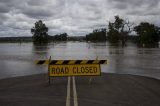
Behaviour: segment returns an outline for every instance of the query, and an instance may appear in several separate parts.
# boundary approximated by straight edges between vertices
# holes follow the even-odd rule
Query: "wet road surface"
[[[36,106],[34,105],[42,106],[46,105],[51,106],[90,106],[88,105],[97,106],[152,106],[159,106],[160,104],[160,80],[155,79],[136,76],[128,75],[106,74],[103,73],[102,76],[96,77],[56,77],[52,78],[52,80],[51,85],[48,85],[47,79],[47,75],[45,74],[35,75],[23,77],[13,78],[0,80],[0,86],[1,84],[0,93],[0,105],[3,106],[29,106]]]

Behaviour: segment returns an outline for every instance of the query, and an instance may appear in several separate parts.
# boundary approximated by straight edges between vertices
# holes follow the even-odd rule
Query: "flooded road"
[[[1,43],[0,46],[0,79],[18,76],[33,75],[31,74],[46,73],[47,71],[47,66],[37,66],[34,62],[35,60],[42,59],[48,59],[50,55],[51,57],[52,55],[52,59],[63,59],[61,60],[70,59],[83,59],[96,59],[98,56],[98,59],[107,59],[109,64],[105,65],[101,65],[102,72],[109,73],[130,74],[136,75],[147,76],[154,78],[160,79],[160,48],[138,48],[134,45],[132,44],[128,44],[128,46],[124,48],[111,46],[107,43],[96,43],[74,42],[62,42],[60,43],[53,43],[46,46],[35,46],[31,43]]]

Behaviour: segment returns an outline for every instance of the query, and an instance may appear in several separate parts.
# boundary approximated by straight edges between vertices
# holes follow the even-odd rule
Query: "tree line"
[[[93,32],[86,35],[86,40],[89,41],[97,42],[98,41],[106,41],[106,28],[99,28],[101,29],[97,29],[93,30]]]
[[[146,22],[142,22],[138,25],[136,26],[128,20],[124,20],[118,16],[113,17],[115,18],[114,22],[109,22],[108,26],[108,30],[106,31],[104,31],[103,35],[101,29],[97,31],[93,31],[92,33],[86,35],[86,40],[89,41],[104,41],[108,40],[110,43],[115,44],[119,44],[119,43],[123,46],[125,46],[128,39],[132,40],[138,44],[138,45],[143,46],[147,46],[154,45],[158,44],[158,43],[160,39],[160,27],[156,26],[153,24]],[[131,35],[134,32],[137,34],[133,36]],[[103,27],[102,29],[104,29]]]
[[[68,34],[66,33],[60,33],[62,34],[57,34],[53,36],[50,36],[51,39],[49,40],[56,41],[67,41],[68,37]]]
[[[133,38],[136,42],[138,44],[142,46],[147,45],[151,45],[156,44],[159,42],[160,38],[160,27],[157,26],[153,24],[146,22],[142,22],[138,25],[135,26],[135,25],[128,20],[121,19],[118,15],[114,17],[114,22],[109,22],[108,24],[108,28],[103,28],[92,30],[94,31],[90,33],[85,36],[87,38],[84,40],[89,41],[96,42],[100,42],[108,40],[110,42],[114,44],[119,44],[119,43],[123,46],[125,46],[128,39],[130,38],[132,39]],[[36,22],[33,28],[31,28],[31,32],[33,35],[33,42],[36,43],[47,43],[51,41],[66,41],[68,38],[68,34],[66,33],[58,34],[54,36],[49,36],[48,33],[48,27],[40,20]],[[136,34],[134,37],[130,37],[132,36],[131,35],[134,31]]]

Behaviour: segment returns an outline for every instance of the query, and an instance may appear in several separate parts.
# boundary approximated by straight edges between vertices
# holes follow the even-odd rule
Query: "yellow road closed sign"
[[[100,67],[100,65],[98,64],[79,64],[77,65],[50,65],[49,68],[49,76],[57,77],[60,76],[95,76],[95,75],[97,76],[101,74]]]

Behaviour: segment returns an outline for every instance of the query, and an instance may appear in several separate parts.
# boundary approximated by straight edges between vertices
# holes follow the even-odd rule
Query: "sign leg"
[[[50,67],[51,55],[49,59],[48,70],[48,82],[50,86],[51,81],[50,80],[50,73],[49,69],[50,71]]]

